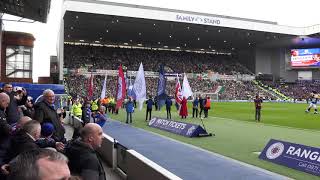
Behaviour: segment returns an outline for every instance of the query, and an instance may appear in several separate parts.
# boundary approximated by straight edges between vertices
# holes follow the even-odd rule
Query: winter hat
[[[41,129],[41,134],[46,137],[47,137],[54,133],[55,129],[54,131],[54,127],[52,123],[43,123]]]

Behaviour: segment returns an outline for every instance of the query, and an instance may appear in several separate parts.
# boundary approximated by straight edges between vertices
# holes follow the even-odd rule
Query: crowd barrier
[[[140,154],[134,150],[127,148],[115,139],[111,137],[104,133],[103,136],[104,136],[101,147],[97,151],[103,161],[124,179],[133,180],[149,179],[156,180],[180,180],[182,179],[172,173],[166,169],[160,166],[154,162]],[[77,130],[80,130],[82,127],[82,120],[72,115],[68,115],[68,120],[64,121],[67,122]]]

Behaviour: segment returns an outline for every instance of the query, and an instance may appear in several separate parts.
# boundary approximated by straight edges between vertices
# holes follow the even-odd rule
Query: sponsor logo
[[[266,157],[269,159],[275,159],[282,155],[282,154],[284,150],[284,145],[280,142],[278,142],[273,144],[267,149],[266,153]]]
[[[191,135],[196,128],[195,126],[192,126],[188,129],[187,134],[187,135]]]
[[[149,122],[149,126],[150,126],[156,122],[154,121],[158,120],[156,118],[152,118]]]

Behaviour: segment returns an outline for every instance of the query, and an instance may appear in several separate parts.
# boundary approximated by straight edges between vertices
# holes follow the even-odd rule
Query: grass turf
[[[216,133],[215,137],[195,138],[189,138],[177,135],[161,130],[148,127],[145,121],[145,108],[141,111],[136,110],[133,116],[133,126],[157,133],[213,152],[250,164],[290,177],[296,179],[319,179],[318,177],[282,166],[265,161],[259,159],[255,152],[260,152],[271,138],[317,147],[319,146],[320,132],[320,120],[318,115],[311,113],[305,113],[306,104],[270,103],[263,103],[260,123],[255,122],[254,117],[254,107],[252,103],[217,102],[212,104],[212,109],[210,110],[208,119],[203,120],[208,132]],[[118,115],[112,115],[111,118],[125,122],[125,113],[122,109]],[[183,120],[191,123],[200,124],[200,119],[190,117],[191,107],[189,103],[189,118]],[[163,111],[153,111],[153,116],[166,118],[166,113],[163,107]],[[172,119],[181,121],[173,106],[172,111]]]

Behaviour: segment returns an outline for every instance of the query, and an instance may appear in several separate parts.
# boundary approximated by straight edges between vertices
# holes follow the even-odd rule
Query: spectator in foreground
[[[48,149],[34,149],[36,150],[27,151],[20,154],[8,164],[2,166],[1,168],[4,173],[7,174],[7,179],[14,180],[68,180],[70,177],[70,171],[67,163],[68,161],[66,157],[62,154]]]
[[[53,135],[53,139],[58,142],[65,142],[65,136],[64,138],[65,130],[57,113],[54,106],[55,96],[53,91],[49,89],[45,89],[43,93],[43,97],[44,97],[43,101],[38,102],[35,106],[35,119],[41,123],[41,124],[47,122],[51,123],[54,125],[55,131]]]
[[[102,165],[97,155],[95,150],[101,146],[103,137],[103,133],[102,129],[98,124],[94,123],[88,123],[81,129],[80,134],[80,139],[74,140],[76,141],[71,142],[70,146],[66,148],[66,154],[69,159],[69,166],[72,174],[81,176],[83,180],[105,180],[105,173]]]
[[[39,122],[35,120],[31,120],[24,124],[22,128],[12,137],[10,149],[9,149],[7,157],[10,160],[14,158],[21,153],[27,151],[37,149],[39,148],[37,144],[35,143],[41,136],[41,126]]]
[[[56,142],[52,137],[52,136],[54,132],[54,126],[50,123],[43,123],[41,127],[41,138],[39,138],[36,142],[37,145],[41,148],[53,148],[61,152],[64,150],[64,144],[61,142]]]

